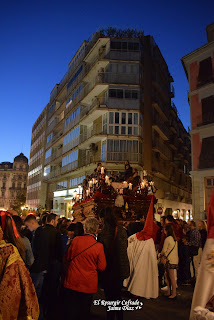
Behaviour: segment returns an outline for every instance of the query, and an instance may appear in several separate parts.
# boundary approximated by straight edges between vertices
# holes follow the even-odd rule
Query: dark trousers
[[[59,300],[60,279],[61,271],[61,263],[57,261],[54,261],[50,266],[48,269],[46,275],[45,273],[43,288],[43,293],[42,300],[44,304],[44,309],[45,315],[47,320],[53,320],[57,319],[57,307]]]
[[[40,311],[40,314],[39,319],[42,319],[43,317],[43,305],[41,300],[42,295],[43,285],[45,273],[44,272],[40,272],[38,273],[31,273],[31,278],[34,285],[35,289],[38,299]]]
[[[90,318],[90,310],[93,298],[93,294],[87,293],[78,292],[70,289],[64,289],[64,302],[65,308],[64,306],[65,314],[63,320],[82,320],[86,319],[89,320]]]
[[[122,300],[121,296],[122,284],[120,283],[113,287],[114,286],[108,287],[104,287],[105,298],[107,301],[111,301]],[[109,320],[115,320],[113,319],[123,320],[123,313],[122,309],[119,311],[106,311],[106,319]],[[122,304],[119,305],[122,307]]]

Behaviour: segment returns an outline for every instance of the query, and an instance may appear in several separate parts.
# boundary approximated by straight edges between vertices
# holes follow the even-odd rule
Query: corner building
[[[7,210],[12,209],[12,206],[17,204],[17,202],[21,196],[26,196],[27,188],[27,182],[28,162],[28,158],[23,155],[25,154],[21,153],[15,157],[13,163],[9,162],[4,162],[0,163],[0,188],[1,186],[0,195],[0,209],[5,209]]]
[[[165,61],[158,47],[151,36],[144,36],[142,32],[130,30],[121,31],[110,28],[95,33],[89,41],[84,41],[69,64],[68,71],[60,83],[55,86],[51,93],[49,102],[43,114],[45,131],[44,154],[44,163],[41,159],[41,184],[46,185],[46,197],[39,200],[40,204],[60,214],[68,214],[72,206],[72,199],[73,191],[80,185],[87,174],[91,174],[96,167],[97,162],[101,162],[108,171],[124,171],[124,161],[129,160],[132,166],[142,175],[143,168],[153,179],[158,189],[157,193],[158,203],[166,214],[171,213],[185,218],[185,214],[191,212],[191,181],[189,176],[190,164],[190,139],[178,116],[176,108],[170,99],[174,97],[173,81]],[[29,179],[28,189],[32,187]]]
[[[193,209],[196,219],[205,219],[211,194],[214,188],[214,23],[206,27],[208,43],[188,54],[181,59],[189,84],[189,93],[188,98],[190,106],[191,120],[192,157],[192,169],[191,173],[192,177],[193,195]]]

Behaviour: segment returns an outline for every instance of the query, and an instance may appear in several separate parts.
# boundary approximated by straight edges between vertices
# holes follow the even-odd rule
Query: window
[[[102,143],[102,160],[103,162],[106,161],[106,150],[107,144],[106,146],[106,141],[105,141],[103,142]]]
[[[128,113],[128,124],[132,124],[132,113]]]
[[[67,181],[61,181],[63,182],[58,182],[57,185],[57,190],[66,189],[67,187]]]
[[[136,112],[135,113],[129,112],[109,112],[109,119],[107,115],[105,117],[105,121],[107,120],[107,123],[103,122],[103,132],[107,133],[108,134],[114,134],[119,135],[117,134],[125,135],[125,134],[138,136],[140,131],[139,130],[139,126],[140,125],[142,125],[142,120],[139,124],[139,120],[143,117]]]
[[[134,161],[141,161],[142,157],[142,143],[138,141],[132,140],[107,140],[107,160],[112,161],[123,161],[127,160]]]
[[[114,119],[114,112],[110,112],[109,115],[109,124],[113,124],[114,122],[113,123]]]
[[[78,106],[78,108],[69,115],[69,116],[65,121],[64,125],[65,127],[68,126],[69,123],[72,122],[73,122],[73,126],[74,125],[79,121],[79,117],[78,117],[80,114],[80,106]]]
[[[121,128],[121,134],[126,134],[126,128],[127,127],[123,126]]]
[[[115,123],[119,124],[119,112],[115,112]]]
[[[66,164],[74,163],[74,167],[77,167],[78,163],[77,165],[78,155],[78,150],[72,152],[66,156],[62,158],[62,167],[68,165]]]
[[[80,133],[80,126],[77,127],[69,132],[64,138],[63,141],[63,146],[64,146],[69,143],[72,142],[72,144],[71,148],[72,148],[78,145],[79,141],[79,138],[78,140]]]
[[[199,69],[198,82],[198,86],[201,86],[211,81],[213,77],[212,74],[212,62],[211,57],[208,58],[200,62]]]
[[[126,124],[126,113],[122,113],[122,124]]]
[[[46,159],[51,156],[52,150],[52,148],[50,148],[45,154],[45,159]]]
[[[51,133],[47,138],[47,143],[52,140],[53,136],[53,133]]]
[[[112,98],[123,98],[123,90],[121,89],[109,89],[109,97]]]
[[[83,68],[83,67],[82,65],[74,75],[70,81],[69,82],[67,86],[67,90],[69,88],[78,76],[81,72]]]
[[[204,125],[212,123],[214,123],[214,96],[210,96],[202,100],[202,120]]]
[[[136,124],[137,126],[138,122],[138,113],[134,113],[134,124]]]

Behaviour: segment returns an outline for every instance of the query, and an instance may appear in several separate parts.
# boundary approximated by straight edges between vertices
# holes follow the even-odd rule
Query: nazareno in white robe
[[[130,277],[124,280],[124,286],[127,287],[128,291],[134,295],[146,298],[148,299],[153,298],[157,298],[159,294],[158,273],[157,256],[156,254],[154,242],[152,238],[144,241],[137,240],[136,234],[135,234],[128,238],[128,247],[127,251],[130,265]]]
[[[196,315],[194,314],[194,310],[196,307],[200,307],[205,308],[205,307],[208,302],[212,297],[214,294],[214,272],[213,270],[209,270],[209,267],[207,257],[209,253],[213,250],[214,250],[214,239],[209,238],[211,239],[207,239],[205,246],[203,250],[201,261],[201,263],[199,267],[197,279],[194,291],[190,315],[190,320],[194,320],[196,319]]]

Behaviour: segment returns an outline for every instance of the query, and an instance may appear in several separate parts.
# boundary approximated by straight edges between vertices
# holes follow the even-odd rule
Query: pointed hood
[[[214,190],[213,190],[210,200],[208,209],[207,218],[207,238],[211,238],[214,239]]]
[[[136,235],[137,239],[141,241],[143,240],[147,240],[151,238],[153,238],[154,227],[153,214],[153,197],[152,197],[149,208],[147,215],[146,221],[144,226],[143,230],[137,233]]]

